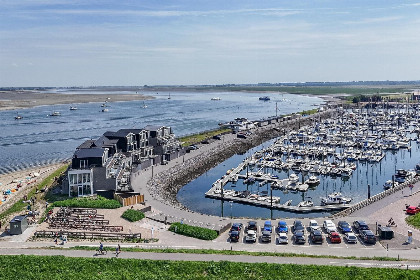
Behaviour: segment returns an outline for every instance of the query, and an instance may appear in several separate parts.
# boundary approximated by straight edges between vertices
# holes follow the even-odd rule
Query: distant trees
[[[352,102],[354,103],[365,102],[380,102],[382,101],[382,97],[379,95],[357,95],[352,98]]]

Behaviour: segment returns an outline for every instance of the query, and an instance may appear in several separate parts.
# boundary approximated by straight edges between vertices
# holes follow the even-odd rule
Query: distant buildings
[[[107,131],[96,140],[88,140],[81,144],[76,150],[73,156],[71,165],[68,170],[68,185],[65,189],[69,196],[81,196],[90,195],[96,193],[111,197],[114,192],[128,192],[132,191],[130,179],[132,170],[138,170],[146,168],[152,165],[165,163],[186,153],[182,148],[180,143],[175,137],[170,127],[149,125],[142,129],[121,129],[116,132]]]

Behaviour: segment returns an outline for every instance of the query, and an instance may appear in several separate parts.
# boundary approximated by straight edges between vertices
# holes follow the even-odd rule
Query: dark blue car
[[[265,221],[264,223],[264,227],[263,231],[269,231],[271,234],[272,230],[272,226],[271,221]]]
[[[278,224],[278,232],[281,233],[288,233],[288,227],[286,222],[284,221],[279,221]]]
[[[343,233],[352,232],[352,229],[349,223],[345,221],[339,221],[338,224],[338,229]]]

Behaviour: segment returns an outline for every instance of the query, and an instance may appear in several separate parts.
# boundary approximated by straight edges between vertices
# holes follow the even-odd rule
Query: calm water
[[[144,101],[120,102],[110,102],[109,112],[101,112],[101,103],[73,104],[79,108],[75,111],[69,111],[69,105],[42,106],[18,111],[24,118],[18,121],[14,119],[17,111],[0,111],[0,145],[1,149],[0,174],[33,166],[62,161],[71,157],[76,147],[86,140],[95,139],[108,130],[115,131],[121,128],[141,128],[150,124],[171,126],[177,136],[194,133],[217,127],[217,123],[230,121],[238,117],[245,117],[253,120],[275,115],[276,101],[278,101],[278,115],[287,114],[312,108],[324,103],[320,98],[276,93],[268,94],[272,101],[264,102],[257,99],[263,94],[253,93],[210,92],[170,92],[171,99],[168,99],[168,93],[149,92],[145,95],[151,95],[157,99],[145,101],[147,108],[142,108]],[[54,111],[60,111],[62,115],[58,117],[48,117]],[[221,101],[211,101],[211,97],[220,97]],[[86,93],[86,91],[73,91],[70,93]],[[101,94],[102,92],[95,91],[91,93]],[[136,93],[134,92],[119,92],[118,93]]]
[[[419,163],[420,147],[415,141],[411,141],[411,150],[403,149],[396,151],[385,151],[385,158],[379,163],[359,163],[351,177],[346,179],[339,177],[334,178],[320,175],[321,183],[314,189],[310,189],[306,192],[284,192],[280,190],[273,190],[273,196],[279,196],[282,203],[292,199],[292,205],[296,205],[301,201],[311,198],[315,205],[320,205],[321,197],[325,197],[330,193],[338,191],[344,195],[353,199],[352,204],[367,198],[368,190],[368,183],[371,187],[371,196],[383,191],[383,186],[386,181],[391,179],[396,169],[414,169],[415,165]],[[327,216],[332,212],[318,212],[301,214],[290,212],[275,210],[271,211],[270,209],[237,203],[231,203],[205,197],[204,195],[215,181],[225,174],[227,170],[238,165],[242,160],[261,148],[261,146],[252,149],[243,155],[237,155],[225,161],[190,183],[183,187],[177,196],[178,200],[192,210],[206,214],[239,217],[253,217],[272,218],[303,217],[322,217]],[[239,180],[232,188],[232,183],[228,183],[225,188],[240,191],[247,189],[253,193],[265,191],[270,195],[270,189],[268,184],[260,188],[257,182],[249,186],[242,184],[243,180]],[[290,175],[292,171],[276,171],[268,168],[264,171],[279,175],[280,180],[286,178]],[[265,143],[263,146],[267,147],[270,143]],[[244,169],[241,174],[247,174]],[[302,172],[299,176],[302,182]],[[308,175],[306,175],[304,180],[308,179]]]

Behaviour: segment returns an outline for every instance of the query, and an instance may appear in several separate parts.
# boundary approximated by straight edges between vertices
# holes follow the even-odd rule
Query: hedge
[[[137,210],[132,209],[128,209],[122,214],[122,218],[124,218],[131,222],[135,222],[140,220],[144,218],[145,217],[144,213]]]
[[[174,223],[170,226],[169,230],[178,234],[204,240],[212,240],[218,237],[218,235],[217,231],[205,228],[197,227],[179,223]]]
[[[57,201],[52,204],[56,207],[64,207],[85,208],[92,208],[113,209],[118,208],[122,206],[117,200],[112,200],[99,196],[95,196],[97,197],[78,197],[61,201]]]

